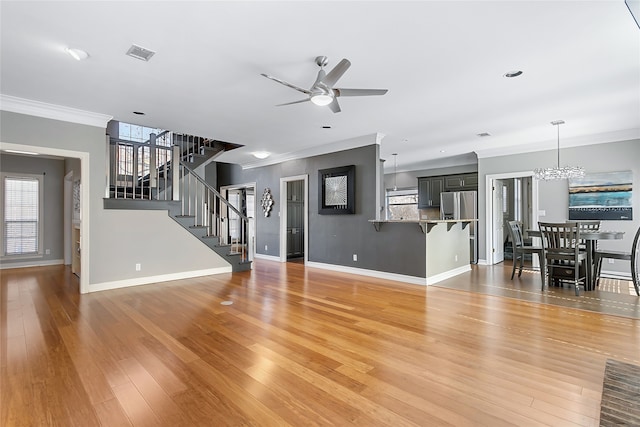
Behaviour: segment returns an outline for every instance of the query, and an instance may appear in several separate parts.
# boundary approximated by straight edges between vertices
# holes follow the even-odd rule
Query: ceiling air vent
[[[157,52],[155,52],[133,44],[126,53],[126,55],[130,56],[137,59],[145,61],[149,61],[149,59]]]
[[[477,136],[480,137],[486,137],[490,136],[490,133],[486,132],[481,132],[483,133],[478,133]]]

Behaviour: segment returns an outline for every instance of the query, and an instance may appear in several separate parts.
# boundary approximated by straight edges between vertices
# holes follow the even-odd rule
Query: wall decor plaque
[[[350,165],[328,169],[323,169],[318,171],[318,196],[319,214],[355,214],[355,165]]]

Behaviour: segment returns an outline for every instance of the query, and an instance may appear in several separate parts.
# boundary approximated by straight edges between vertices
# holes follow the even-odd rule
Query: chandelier
[[[541,180],[557,180],[583,177],[585,174],[584,168],[577,166],[568,166],[560,167],[560,142],[559,129],[560,125],[566,123],[562,120],[552,121],[551,124],[557,127],[557,166],[549,168],[538,168],[534,170],[534,178]]]

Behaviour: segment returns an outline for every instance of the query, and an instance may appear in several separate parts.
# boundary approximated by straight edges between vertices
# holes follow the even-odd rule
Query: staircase
[[[230,263],[233,271],[245,271],[251,268],[248,248],[248,218],[225,199],[196,172],[197,168],[201,168],[225,151],[238,147],[238,145],[189,135],[164,132],[159,135],[152,134],[148,141],[138,143],[124,140],[110,139],[110,159],[108,197],[104,199],[104,209],[167,210],[169,216],[203,243]]]

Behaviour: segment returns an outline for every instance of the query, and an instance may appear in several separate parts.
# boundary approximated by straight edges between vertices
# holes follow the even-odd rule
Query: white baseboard
[[[603,277],[616,279],[625,280],[632,280],[631,274],[630,270],[629,272],[611,271],[607,270],[602,270],[600,275]]]
[[[190,278],[227,273],[232,273],[232,266],[226,266],[217,268],[185,272],[154,276],[150,276],[131,279],[127,279],[118,281],[106,282],[95,284],[89,284],[88,288],[88,292],[95,292],[120,288],[143,285]]]
[[[486,259],[478,259],[478,260],[477,264],[480,265],[488,265]]]
[[[266,255],[262,254],[256,254],[258,253],[254,254],[254,259],[262,259],[272,261],[280,262],[280,258],[277,256]]]
[[[5,269],[36,267],[58,265],[64,264],[64,259],[57,259],[55,260],[37,260],[18,262],[4,263],[0,263],[0,270]]]
[[[425,286],[427,283],[426,278],[379,271],[345,266],[313,262],[306,262],[305,266],[340,272],[355,274],[389,280]]]
[[[452,270],[442,273],[433,276],[427,277],[426,284],[431,285],[439,282],[453,277],[466,272],[471,271],[471,267],[468,263],[467,265],[462,266]]]

